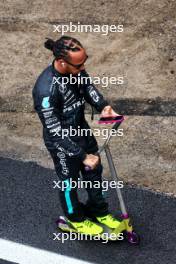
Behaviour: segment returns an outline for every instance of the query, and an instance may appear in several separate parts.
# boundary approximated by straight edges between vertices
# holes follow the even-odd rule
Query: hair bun
[[[55,41],[54,41],[51,39],[47,38],[47,40],[44,44],[45,48],[49,49],[49,50],[53,51],[54,45],[55,45]]]

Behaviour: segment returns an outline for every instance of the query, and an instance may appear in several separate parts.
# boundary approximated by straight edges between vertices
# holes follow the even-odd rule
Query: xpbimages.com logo
[[[119,33],[123,32],[123,25],[109,25],[105,24],[101,25],[96,24],[92,25],[88,24],[84,25],[79,22],[76,23],[70,22],[67,24],[57,25],[53,25],[54,29],[53,28],[53,32],[61,33],[63,35],[68,32],[73,33],[77,32],[80,33],[100,33],[107,36],[110,33]]]

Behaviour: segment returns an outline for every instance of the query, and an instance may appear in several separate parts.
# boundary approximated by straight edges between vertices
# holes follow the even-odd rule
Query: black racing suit
[[[60,198],[62,207],[65,214],[71,221],[81,221],[85,219],[87,213],[93,216],[102,216],[108,214],[108,206],[102,195],[102,188],[91,188],[91,186],[86,189],[88,193],[88,200],[86,206],[79,202],[77,195],[77,189],[69,186],[70,178],[73,182],[78,180],[80,171],[81,171],[83,181],[101,182],[102,166],[100,161],[99,165],[94,169],[86,172],[83,162],[87,154],[96,153],[98,149],[97,143],[95,137],[89,133],[86,135],[79,135],[73,136],[69,134],[66,136],[61,135],[63,131],[69,131],[70,128],[81,131],[81,129],[90,129],[84,115],[85,101],[95,108],[100,113],[104,107],[108,105],[108,103],[90,81],[85,70],[81,71],[76,77],[86,77],[84,83],[82,78],[80,84],[77,80],[77,84],[65,84],[67,79],[65,78],[65,83],[62,82],[63,78],[65,77],[69,78],[70,75],[64,75],[58,72],[54,67],[54,60],[40,75],[37,80],[33,89],[33,93],[34,107],[43,125],[43,136],[45,144],[52,157],[59,180],[64,182],[65,189],[59,189]]]

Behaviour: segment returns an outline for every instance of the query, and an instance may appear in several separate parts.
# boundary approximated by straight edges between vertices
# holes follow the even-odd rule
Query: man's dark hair
[[[44,44],[45,48],[49,49],[49,50],[53,51],[53,55],[54,55],[56,59],[65,59],[69,58],[69,51],[75,52],[81,50],[83,47],[80,42],[76,39],[68,36],[62,36],[61,38],[55,41],[49,38],[47,38],[47,40]]]

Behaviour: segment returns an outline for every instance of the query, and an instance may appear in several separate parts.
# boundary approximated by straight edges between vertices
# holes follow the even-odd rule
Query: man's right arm
[[[39,96],[34,93],[33,91],[34,106],[37,113],[44,127],[47,131],[48,134],[51,139],[58,143],[59,147],[61,147],[65,154],[71,157],[76,157],[80,159],[82,162],[86,157],[86,152],[77,144],[73,141],[72,141],[68,133],[68,136],[63,137],[62,132],[62,127],[61,122],[56,104],[56,102],[58,102],[57,94],[51,95],[50,96],[46,95]]]

